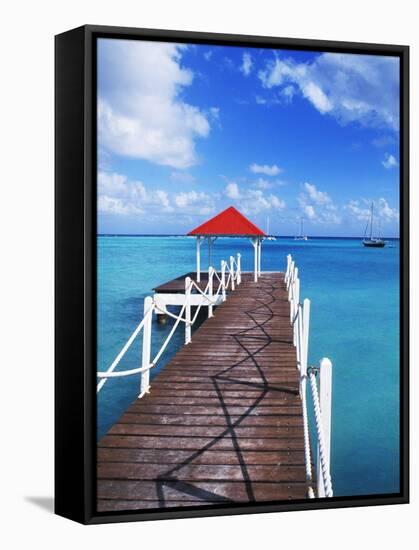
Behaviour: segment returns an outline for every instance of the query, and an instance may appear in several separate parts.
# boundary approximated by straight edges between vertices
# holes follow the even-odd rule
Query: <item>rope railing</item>
[[[318,453],[319,465],[321,469],[324,496],[329,497],[333,497],[332,483],[330,473],[329,457],[327,452],[323,429],[322,413],[321,411],[316,378],[312,369],[310,369],[309,378],[311,390],[314,409],[316,427],[318,444]]]
[[[208,271],[208,282],[203,291],[197,283],[188,277],[185,278],[185,300],[178,315],[171,312],[157,304],[156,300],[149,296],[144,299],[144,316],[141,321],[107,370],[97,372],[98,381],[97,388],[97,393],[99,393],[109,378],[123,377],[141,374],[141,389],[139,398],[150,391],[149,374],[151,369],[156,366],[181,322],[185,324],[185,345],[191,341],[191,328],[197,320],[200,311],[203,306],[208,306],[208,317],[213,317],[213,307],[219,304],[220,292],[222,296],[222,301],[225,301],[227,290],[235,290],[235,284],[241,284],[241,258],[239,253],[236,259],[231,255],[229,266],[224,259],[221,263],[221,278],[212,266]],[[175,320],[174,324],[153,360],[151,360],[151,342],[152,316],[153,312],[167,315]],[[137,337],[141,332],[143,333],[142,362],[140,367],[126,370],[114,371]],[[193,318],[191,318],[191,296],[196,296],[197,292],[202,298],[196,308]],[[217,289],[214,294],[213,289],[214,276],[219,282]],[[225,272],[229,273],[227,278]]]
[[[293,331],[293,342],[296,349],[297,363],[300,379],[300,394],[302,403],[306,478],[308,487],[308,494],[310,498],[319,497],[332,497],[333,493],[330,469],[331,412],[331,393],[332,365],[329,359],[324,358],[320,361],[319,376],[319,390],[313,368],[308,369],[308,353],[310,314],[310,300],[306,299],[300,303],[300,285],[299,272],[292,257],[288,254],[285,275],[285,283],[290,304],[290,321]],[[317,458],[317,495],[313,488],[312,458],[306,389],[307,379],[309,380],[313,405],[316,430]]]

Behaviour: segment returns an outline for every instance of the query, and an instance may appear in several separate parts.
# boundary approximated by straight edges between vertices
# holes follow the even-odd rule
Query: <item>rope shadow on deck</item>
[[[156,481],[156,488],[159,506],[166,507],[164,492],[165,487],[176,490],[186,495],[210,502],[231,503],[235,501],[196,486],[192,483],[180,480],[173,475],[192,463],[197,457],[201,456],[218,442],[226,437],[230,436],[241,472],[247,496],[249,502],[256,501],[251,481],[236,430],[243,422],[258,406],[266,396],[268,392],[272,390],[293,395],[298,395],[298,390],[292,390],[286,387],[271,386],[259,364],[256,356],[274,341],[264,327],[275,315],[270,305],[278,299],[274,296],[275,286],[267,284],[259,288],[271,298],[268,302],[262,302],[260,298],[254,298],[260,305],[244,312],[254,325],[246,329],[241,330],[231,336],[234,340],[243,350],[247,354],[245,358],[209,377],[212,382],[226,421],[227,427],[202,448],[192,453],[190,457],[159,475]],[[232,421],[232,415],[229,414],[228,406],[224,399],[222,387],[223,383],[234,383],[258,389],[262,392],[238,419]],[[260,383],[251,382],[233,378],[224,375],[245,362],[250,360],[261,379]],[[258,350],[249,350],[243,340],[256,338],[264,343]],[[267,318],[262,322],[254,319],[261,308],[268,311]],[[259,328],[265,336],[246,336],[246,333]],[[282,340],[278,342],[290,344],[291,340]]]

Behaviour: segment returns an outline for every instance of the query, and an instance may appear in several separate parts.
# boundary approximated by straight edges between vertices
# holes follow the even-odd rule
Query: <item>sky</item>
[[[205,45],[195,45],[132,40],[98,39],[98,234],[183,234],[230,206],[234,206],[262,229],[276,235],[299,234],[300,220],[304,218],[304,232],[310,236],[363,236],[372,201],[375,213],[375,231],[385,237],[397,237],[399,233],[399,58],[392,57]]]

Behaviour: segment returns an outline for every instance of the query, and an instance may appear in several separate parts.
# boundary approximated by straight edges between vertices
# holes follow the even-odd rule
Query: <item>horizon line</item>
[[[99,237],[113,237],[111,236],[120,237],[183,237],[196,238],[193,236],[184,234],[172,233],[116,233],[112,232],[110,233],[97,233],[96,236]],[[364,239],[364,236],[323,236],[313,235],[312,237],[308,236],[308,240],[315,238],[328,239]],[[295,239],[295,235],[280,235],[270,234],[265,237],[271,237],[286,239]],[[389,237],[382,236],[381,239],[391,239],[400,240],[400,236],[387,236]],[[224,237],[227,238],[249,238],[244,236],[225,236],[221,235],[220,238]]]

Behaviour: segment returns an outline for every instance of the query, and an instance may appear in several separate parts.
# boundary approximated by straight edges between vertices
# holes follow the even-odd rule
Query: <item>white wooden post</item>
[[[185,304],[186,302],[185,311],[185,344],[189,344],[191,341],[191,323],[190,325],[191,318],[191,280],[188,276],[185,279]]]
[[[294,314],[295,301],[296,281],[298,278],[298,268],[294,267],[294,263],[293,261],[292,266],[291,277],[289,291],[289,299],[291,303],[290,312],[290,319],[292,323],[292,321]]]
[[[196,260],[197,278],[197,282],[200,282],[201,278],[200,258],[200,257],[201,237],[199,236],[197,237],[196,246]]]
[[[262,275],[261,274],[261,252],[262,240],[260,239],[258,239],[258,276]]]
[[[152,314],[150,310],[153,306],[153,302],[152,297],[149,296],[144,299],[144,314],[147,318],[143,328],[142,355],[142,368],[150,366],[151,356],[151,344],[152,322]],[[141,373],[140,392],[139,398],[149,391],[150,370],[149,369]]]
[[[226,263],[223,259],[221,262],[221,268],[222,294],[222,298],[224,302],[226,299],[226,290],[225,286],[226,282]]]
[[[256,238],[251,240],[254,247],[254,282],[257,282],[258,280],[258,274],[257,276],[258,268],[258,261],[257,244],[257,240]]]
[[[332,363],[327,357],[320,360],[319,393],[319,397],[324,443],[326,461],[330,468],[331,427],[332,397]],[[317,456],[317,469],[318,491],[318,497],[325,497],[325,489],[321,469],[320,458],[318,449]]]
[[[292,258],[290,254],[288,254],[287,257],[287,265],[285,275],[285,282],[288,287],[289,272],[290,273],[291,260]]]
[[[304,377],[307,375],[309,335],[310,315],[310,299],[305,299],[303,303],[302,318],[302,347],[301,368],[301,372]]]
[[[291,291],[291,286],[293,278],[295,263],[294,261],[291,261],[289,275],[287,285],[287,289],[289,292],[288,300],[289,299],[290,301]]]
[[[241,282],[241,255],[239,252],[237,255],[237,284],[239,285]]]
[[[298,316],[294,324],[294,335],[296,343],[297,366],[301,373],[301,360],[302,352],[301,354],[302,342],[302,307],[298,304]]]
[[[210,235],[208,238],[208,272],[209,274],[209,269],[212,263],[212,238]]]
[[[234,260],[233,256],[230,256],[230,263],[231,281],[231,288],[234,292],[235,288],[234,271]]]
[[[292,320],[294,323],[293,327],[294,333],[294,346],[298,345],[297,344],[297,336],[298,324],[295,318],[297,314],[299,307],[300,284],[300,279],[296,279],[295,284],[295,294],[293,302],[294,302],[293,309],[293,316]]]
[[[213,307],[212,303],[213,297],[213,282],[214,270],[210,265],[209,270],[209,278],[208,293],[208,297],[211,301],[208,306],[208,318],[213,317]]]

